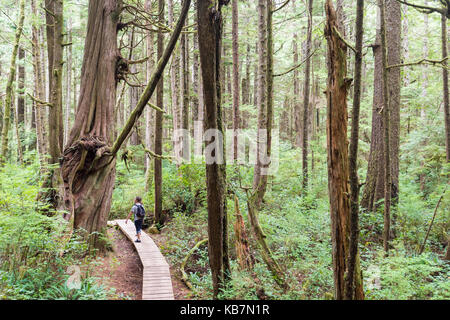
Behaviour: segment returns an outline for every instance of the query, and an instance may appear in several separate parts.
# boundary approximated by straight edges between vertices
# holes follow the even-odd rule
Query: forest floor
[[[121,231],[115,228],[108,228],[108,236],[112,244],[113,251],[109,252],[103,257],[96,260],[96,265],[92,272],[92,276],[96,277],[98,284],[110,289],[114,289],[115,293],[108,299],[115,300],[119,299],[134,300],[141,300],[142,296],[142,265],[133,245]],[[175,300],[180,300],[185,299],[189,291],[181,281],[176,276],[174,270],[171,269],[172,282]],[[154,234],[151,238],[155,238]]]

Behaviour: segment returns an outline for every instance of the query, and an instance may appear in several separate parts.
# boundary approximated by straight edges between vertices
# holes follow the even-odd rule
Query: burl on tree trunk
[[[111,204],[111,199],[115,178],[115,157],[111,157],[109,152],[113,141],[113,127],[110,125],[113,121],[116,96],[116,85],[127,67],[120,55],[117,45],[117,34],[121,4],[120,0],[89,1],[89,12],[79,100],[75,121],[61,160],[61,174],[64,184],[64,205],[71,214],[67,217],[73,219],[73,228],[86,230],[89,234],[95,231],[101,231],[106,225],[107,219]],[[93,244],[97,247],[101,246],[98,242],[98,237],[94,237]]]
[[[161,58],[158,63],[145,89],[130,116],[127,122],[115,141],[113,132],[114,110],[116,98],[116,87],[118,82],[128,72],[128,64],[120,55],[117,45],[117,32],[122,26],[119,19],[122,1],[118,0],[90,1],[87,34],[81,80],[80,95],[75,122],[70,134],[61,162],[61,173],[64,183],[64,203],[69,212],[68,219],[72,219],[74,229],[85,229],[89,234],[93,232],[102,232],[106,225],[107,219],[111,204],[111,199],[115,178],[115,164],[116,154],[130,133],[142,113],[155,90],[170,57],[181,32],[190,4],[190,0],[184,0],[180,17]],[[97,233],[90,241],[98,248],[104,248]]]

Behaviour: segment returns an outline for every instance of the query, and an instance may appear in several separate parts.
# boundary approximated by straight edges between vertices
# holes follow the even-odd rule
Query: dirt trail
[[[106,257],[97,258],[98,265],[95,267],[92,275],[99,278],[98,282],[106,287],[115,289],[115,294],[108,299],[115,300],[123,299],[130,300],[141,300],[142,296],[142,265],[133,245],[120,230],[113,228],[108,228],[108,236],[112,241],[113,251],[108,253]],[[175,300],[179,300],[188,299],[189,290],[185,286],[175,275],[173,268],[171,270],[172,282]],[[154,240],[156,240],[154,235],[151,235]]]

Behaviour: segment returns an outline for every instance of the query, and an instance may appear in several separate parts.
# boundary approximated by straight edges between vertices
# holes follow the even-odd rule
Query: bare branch
[[[292,67],[286,71],[282,73],[278,74],[274,74],[273,77],[279,77],[287,74],[302,66],[305,62],[317,52],[318,48],[314,48],[316,49],[306,58],[300,63],[297,65]]]
[[[402,4],[412,7],[421,12],[428,14],[435,12],[439,13],[442,15],[444,15],[448,17],[446,18],[450,18],[450,11],[449,13],[450,6],[450,2],[449,0],[445,0],[445,3],[441,0],[442,5],[443,4],[444,8],[438,8],[422,5],[420,5],[412,3],[402,0],[396,0]]]
[[[441,65],[438,67],[440,67],[448,69],[450,68],[444,63],[448,60],[448,56],[444,58],[439,60],[426,59],[426,58],[418,60],[418,61],[401,64],[392,65],[387,67],[387,69],[388,69],[411,66],[423,64],[434,65],[432,66]]]

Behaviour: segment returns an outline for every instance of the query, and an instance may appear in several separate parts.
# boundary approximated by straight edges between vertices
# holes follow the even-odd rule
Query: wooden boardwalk
[[[142,231],[141,234],[141,243],[134,242],[136,239],[136,230],[133,221],[129,220],[127,224],[124,220],[114,220],[113,224],[117,224],[121,230],[134,245],[142,263],[143,267],[143,281],[142,300],[174,300],[174,297],[170,272],[169,265],[157,246],[148,234]]]

